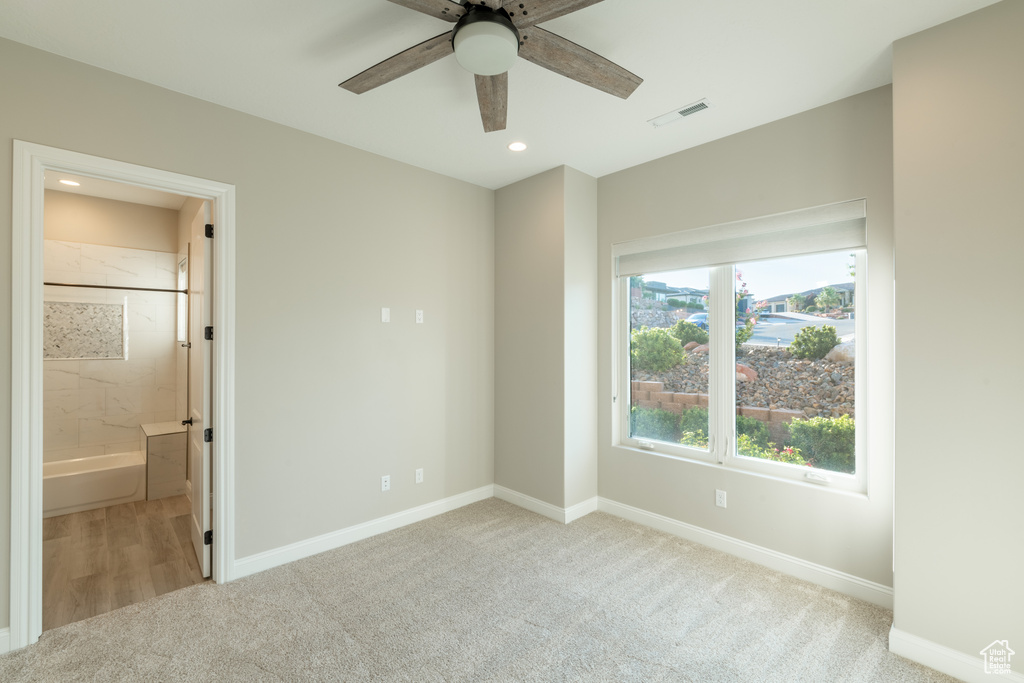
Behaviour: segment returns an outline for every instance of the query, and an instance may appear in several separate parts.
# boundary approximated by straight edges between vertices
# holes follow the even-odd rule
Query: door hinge
[[[208,238],[214,238],[214,224],[205,224],[205,236]]]
[[[212,428],[205,428],[203,435],[203,439],[205,443],[211,443],[213,440],[213,432]]]
[[[207,530],[204,534],[204,545],[212,545],[213,534],[213,530]]]
[[[206,326],[204,332],[204,340],[213,340],[214,338],[213,334],[214,334],[212,326]]]

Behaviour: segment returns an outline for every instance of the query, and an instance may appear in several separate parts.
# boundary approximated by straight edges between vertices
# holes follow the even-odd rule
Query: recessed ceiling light
[[[80,186],[80,183],[71,180],[61,179],[59,182],[66,185],[73,186]]]
[[[508,149],[512,151],[517,152],[523,151],[527,149],[527,145],[522,142],[513,142],[508,145]]]

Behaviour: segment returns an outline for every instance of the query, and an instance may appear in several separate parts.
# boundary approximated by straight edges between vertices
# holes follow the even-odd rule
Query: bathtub
[[[141,500],[146,498],[146,459],[144,451],[136,451],[43,463],[43,496],[44,518]]]

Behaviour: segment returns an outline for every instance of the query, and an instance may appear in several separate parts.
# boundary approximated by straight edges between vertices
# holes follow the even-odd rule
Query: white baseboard
[[[568,524],[589,514],[598,510],[600,498],[596,496],[570,507],[565,510],[565,523]]]
[[[600,497],[598,510],[690,540],[768,567],[792,576],[889,609],[893,608],[893,589],[889,587],[795,557],[644,510]]]
[[[477,489],[350,527],[236,560],[232,577],[237,579],[330,550],[448,512],[494,496],[494,486],[488,485]]]
[[[500,485],[494,484],[494,497],[495,497],[541,515],[558,522],[565,524],[565,509],[526,495]]]
[[[566,508],[559,507],[505,487],[494,484],[494,497],[500,499],[564,524],[570,523],[598,509],[598,497],[594,497],[576,505]]]
[[[0,628],[0,654],[4,654],[10,651],[10,631],[9,627]]]
[[[970,683],[991,683],[995,681],[1005,683],[1024,683],[1024,674],[1013,672],[1007,674],[993,675],[984,672],[984,660],[980,655],[972,656],[900,630],[893,626],[889,635],[889,650],[893,653]]]

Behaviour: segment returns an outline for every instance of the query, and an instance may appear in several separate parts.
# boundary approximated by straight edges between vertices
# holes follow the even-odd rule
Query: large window
[[[805,212],[699,231],[618,246],[621,348],[619,382],[622,444],[846,489],[863,490],[865,465],[856,410],[863,351],[863,278],[865,264],[863,202]],[[675,261],[682,267],[665,269]]]

